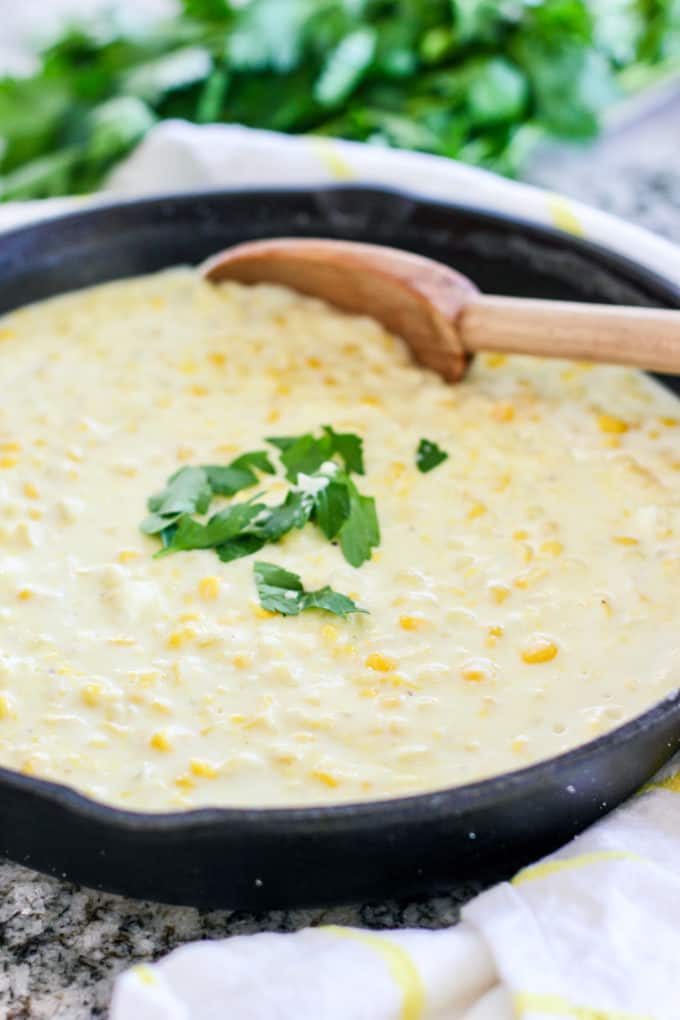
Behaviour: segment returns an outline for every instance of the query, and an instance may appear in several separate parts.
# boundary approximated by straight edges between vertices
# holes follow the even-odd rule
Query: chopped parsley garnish
[[[424,438],[421,439],[416,452],[416,466],[420,472],[426,473],[432,470],[448,458],[448,453],[444,451],[433,442]]]
[[[353,613],[366,613],[364,609],[358,607],[352,599],[334,591],[328,585],[315,591],[305,591],[300,576],[277,565],[257,560],[254,565],[254,577],[261,606],[268,611],[284,615],[297,615],[303,611],[311,609],[317,609],[343,616]]]
[[[206,520],[197,519],[207,513],[214,497],[230,497],[258,483],[258,473],[275,474],[275,468],[264,450],[243,454],[227,465],[185,466],[170,477],[164,490],[148,499],[149,516],[141,525],[142,531],[159,538],[163,546],[156,555],[162,556],[181,551],[213,548],[223,563],[254,554],[268,544],[277,542],[292,531],[314,522],[328,540],[338,544],[346,560],[354,567],[361,567],[381,540],[374,498],[361,494],[350,476],[364,474],[362,439],[352,433],[338,433],[330,426],[324,426],[320,437],[309,434],[267,440],[278,449],[280,462],[291,485],[282,502],[271,506],[261,501],[259,494],[246,501],[226,504]],[[257,563],[256,578],[263,606],[271,608],[262,595],[276,603],[275,611],[293,615],[312,607],[343,615],[360,611],[349,598],[326,588],[306,593],[298,577],[272,565]]]
[[[275,474],[275,470],[266,451],[255,451],[239,456],[227,466],[211,465],[202,466],[214,495],[231,496],[244,489],[255,485],[258,479],[255,470],[268,474]]]
[[[351,433],[337,433],[329,426],[323,426],[323,436],[316,438],[311,432],[298,437],[271,437],[266,440],[279,449],[282,463],[286,471],[286,477],[295,484],[300,473],[311,475],[320,469],[324,463],[331,461],[336,454],[340,457],[347,473],[364,474],[363,453],[363,443],[361,438]]]
[[[267,509],[265,504],[249,501],[230,505],[216,513],[204,524],[185,514],[167,530],[171,533],[164,533],[164,548],[157,556],[179,551],[214,548],[219,552],[221,546],[242,534],[254,518]]]
[[[349,490],[350,512],[339,532],[340,545],[345,558],[353,567],[358,567],[371,557],[372,548],[378,546],[380,542],[380,533],[374,498],[361,495],[351,481],[348,486]]]
[[[141,525],[141,530],[147,534],[162,533],[184,515],[193,513],[200,514],[207,512],[214,495],[230,496],[257,483],[255,469],[272,475],[275,471],[266,451],[256,451],[239,456],[227,466],[210,465],[182,467],[169,478],[165,489],[150,498],[147,504],[150,514]]]

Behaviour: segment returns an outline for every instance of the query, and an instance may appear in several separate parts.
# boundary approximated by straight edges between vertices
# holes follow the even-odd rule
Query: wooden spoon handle
[[[463,346],[467,352],[487,351],[528,354],[549,357],[629,365],[658,372],[680,373],[680,311],[649,308],[585,304],[534,299],[480,295],[462,309],[457,323],[459,336]]]

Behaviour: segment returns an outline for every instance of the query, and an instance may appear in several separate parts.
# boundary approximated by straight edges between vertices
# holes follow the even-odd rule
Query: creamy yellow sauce
[[[368,319],[349,317],[278,287],[207,286],[190,270],[178,270],[72,294],[18,311],[0,322],[0,764],[75,786],[99,800],[150,811],[208,805],[278,805],[349,801],[445,787],[519,767],[582,743],[638,713],[677,687],[680,676],[680,407],[672,396],[637,371],[495,356],[480,357],[465,382],[452,388],[411,362],[401,342]],[[182,464],[227,463],[241,453],[264,448],[264,437],[314,431],[326,424],[363,436],[367,473],[359,488],[376,498],[383,539],[372,560],[357,570],[310,524],[259,555],[301,575],[307,589],[330,585],[371,611],[345,619],[314,611],[286,618],[262,612],[253,582],[253,556],[223,565],[211,549],[152,559],[159,543],[139,532],[148,497]],[[422,436],[437,442],[450,457],[428,475],[415,470],[415,449]],[[265,499],[279,502],[288,487],[282,478],[263,477]]]

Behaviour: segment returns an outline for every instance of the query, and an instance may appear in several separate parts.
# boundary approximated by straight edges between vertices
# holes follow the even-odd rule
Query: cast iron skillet
[[[657,770],[680,743],[680,693],[676,693],[641,716],[589,744],[531,767],[463,787],[379,802],[303,809],[207,809],[163,815],[135,813],[101,805],[63,786],[0,769],[0,853],[39,870],[99,888],[166,902],[256,910],[434,893],[466,878],[497,879],[562,843],[627,797]],[[397,245],[451,263],[487,291],[503,294],[680,307],[680,290],[632,262],[576,238],[512,218],[372,188],[219,192],[120,204],[21,229],[0,238],[0,311],[101,281],[144,273],[180,263],[194,263],[228,245],[259,236],[318,235]]]

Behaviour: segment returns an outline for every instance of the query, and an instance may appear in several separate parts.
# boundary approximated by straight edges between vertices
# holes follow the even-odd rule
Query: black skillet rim
[[[525,767],[466,784],[398,797],[319,806],[263,807],[206,807],[176,812],[148,812],[123,809],[96,800],[63,783],[37,778],[0,766],[0,791],[7,787],[62,808],[70,814],[130,833],[186,834],[220,824],[250,828],[290,826],[294,831],[316,830],[319,824],[379,825],[406,819],[412,824],[445,815],[460,816],[495,801],[510,799],[550,780],[562,785],[564,773],[587,765],[652,728],[666,716],[677,714],[680,726],[680,686],[644,712],[589,742]],[[254,201],[265,196],[356,195],[392,197],[421,206],[473,216],[481,224],[515,226],[538,242],[543,239],[591,256],[596,262],[656,291],[666,292],[680,309],[680,286],[640,263],[600,244],[524,217],[493,211],[463,202],[448,202],[368,181],[357,184],[299,187],[217,188],[126,200],[106,199],[95,206],[31,223],[0,233],[0,245],[78,225],[126,211],[162,209],[166,206],[190,205],[202,199],[229,197]]]

